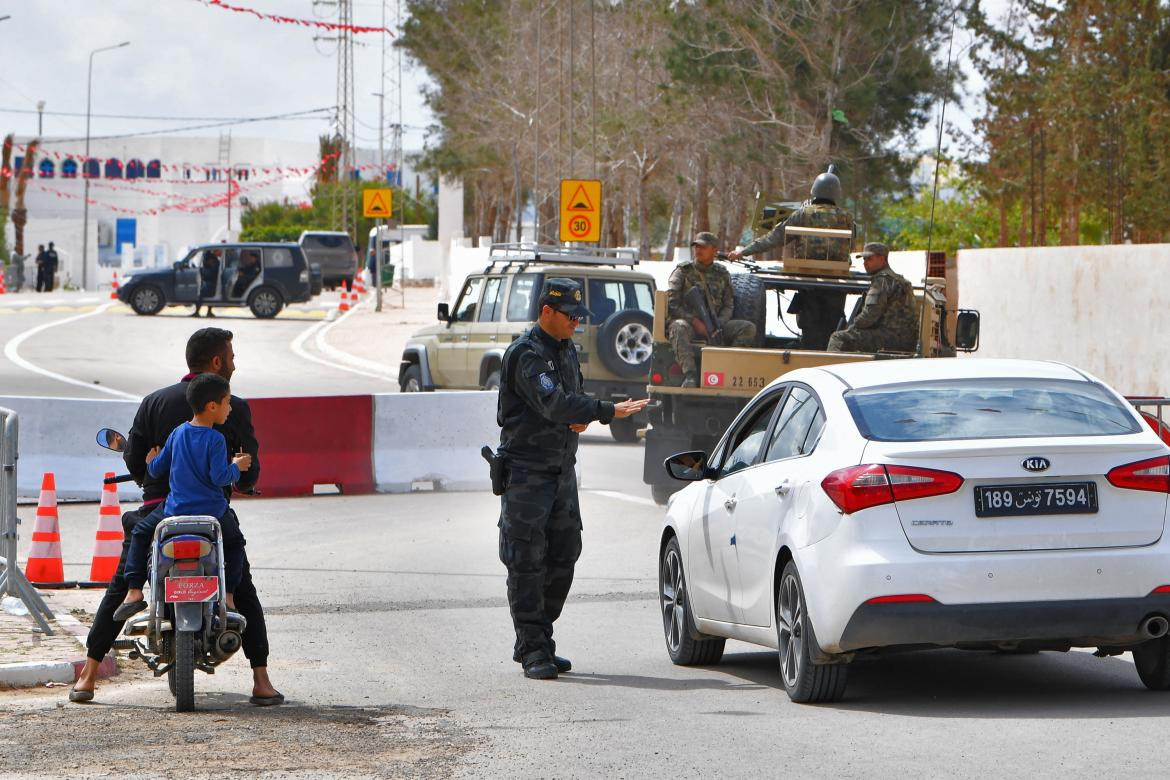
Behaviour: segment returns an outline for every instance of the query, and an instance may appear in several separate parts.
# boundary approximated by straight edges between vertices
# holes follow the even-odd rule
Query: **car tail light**
[[[953,493],[964,483],[962,477],[954,473],[937,470],[896,465],[864,464],[831,472],[821,483],[822,488],[833,502],[846,514],[851,514],[860,510],[894,502]]]
[[[162,547],[161,551],[163,555],[174,560],[187,559],[198,559],[210,553],[211,545],[209,541],[198,539],[180,538],[167,541]]]
[[[1163,585],[1156,588],[1152,591],[1150,595],[1157,594],[1165,594],[1170,593],[1170,584],[1166,585]]]
[[[924,594],[898,594],[876,597],[867,600],[865,604],[911,603],[937,603],[931,596]]]
[[[1170,457],[1163,456],[1120,466],[1111,470],[1106,476],[1109,483],[1118,488],[1170,493]]]

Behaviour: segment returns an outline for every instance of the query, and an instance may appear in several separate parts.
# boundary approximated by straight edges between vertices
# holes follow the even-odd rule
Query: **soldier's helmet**
[[[826,200],[836,205],[843,197],[842,189],[840,181],[836,174],[836,169],[835,165],[830,164],[826,172],[818,175],[812,184],[810,194],[813,199]]]

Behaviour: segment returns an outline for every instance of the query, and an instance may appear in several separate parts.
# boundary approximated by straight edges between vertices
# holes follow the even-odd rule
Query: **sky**
[[[84,137],[87,62],[91,50],[130,40],[130,46],[96,55],[94,59],[92,136],[207,124],[202,118],[260,117],[334,106],[336,61],[334,42],[314,39],[331,33],[268,21],[205,4],[204,0],[0,0],[0,38],[0,49],[5,55],[0,75],[0,130],[30,135],[37,132],[36,102],[45,100],[44,135]],[[378,99],[370,93],[381,92],[381,41],[378,33],[355,35],[355,93],[358,146],[377,148]],[[428,82],[425,73],[403,56],[402,98],[407,152],[422,149],[426,126],[434,122],[420,91]],[[322,113],[321,118],[259,122],[232,126],[233,136],[265,136],[310,142],[332,129],[331,119]],[[957,29],[953,56],[973,95],[947,107],[947,122],[968,131],[980,107],[977,96],[983,85],[970,70],[970,34]],[[228,4],[286,17],[335,19],[335,7],[309,0],[225,0]],[[382,0],[354,0],[354,24],[380,26]],[[936,126],[933,120],[917,135],[917,150],[934,149]],[[190,121],[155,121],[107,118],[100,114],[189,117]],[[1011,0],[983,0],[992,15],[1004,14]],[[396,52],[389,46],[387,94],[393,89]],[[216,136],[221,128],[189,130],[182,135]],[[388,26],[393,27],[394,0],[387,0]],[[58,116],[50,112],[72,112],[82,116]],[[947,138],[943,147],[954,150],[955,144]]]
[[[336,43],[315,39],[332,33],[273,22],[203,4],[200,0],[0,0],[0,37],[4,57],[0,75],[0,130],[22,134],[37,133],[36,102],[45,100],[44,136],[85,136],[87,62],[92,49],[130,41],[130,46],[94,56],[92,136],[198,125],[203,117],[258,117],[335,106]],[[378,98],[370,93],[381,92],[381,37],[378,32],[355,35],[354,66],[358,146],[378,148]],[[426,74],[409,66],[404,55],[403,106],[406,151],[421,149],[425,126],[433,121],[420,93]],[[234,136],[264,136],[312,142],[332,128],[330,117],[258,122],[231,127]],[[288,17],[335,21],[337,9],[307,0],[225,0],[230,5]],[[381,26],[381,0],[354,0],[354,25]],[[98,114],[191,117],[191,121],[167,122],[104,118]],[[396,67],[394,48],[387,46],[387,94],[390,98]],[[220,128],[188,131],[182,135],[217,136]],[[387,0],[387,26],[393,28],[394,0]],[[82,116],[55,116],[53,111],[78,113]],[[392,123],[392,111],[388,108],[386,122]],[[34,113],[13,113],[13,108]]]

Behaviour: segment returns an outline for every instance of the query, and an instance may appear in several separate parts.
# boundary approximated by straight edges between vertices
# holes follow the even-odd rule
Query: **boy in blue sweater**
[[[173,430],[161,451],[156,445],[146,456],[148,473],[157,480],[168,468],[170,491],[165,502],[134,526],[125,563],[125,575],[128,591],[124,602],[114,613],[114,620],[125,620],[147,607],[143,592],[150,547],[156,527],[166,517],[182,515],[209,515],[220,519],[223,530],[227,607],[235,609],[233,594],[242,577],[243,559],[242,545],[232,543],[241,537],[233,527],[228,529],[228,503],[223,490],[240,479],[241,473],[251,467],[251,455],[242,453],[229,458],[225,437],[212,426],[224,424],[231,411],[229,382],[217,374],[205,373],[191,379],[186,392],[188,401],[194,413],[192,420]]]

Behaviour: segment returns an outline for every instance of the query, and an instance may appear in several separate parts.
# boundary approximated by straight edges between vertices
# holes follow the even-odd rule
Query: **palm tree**
[[[4,138],[0,163],[0,262],[5,264],[9,261],[6,240],[6,232],[5,228],[8,220],[10,199],[11,154],[14,141],[14,135],[10,133]]]
[[[35,157],[40,138],[29,142],[17,179],[16,198],[16,206],[12,212],[12,219],[14,227],[14,251],[16,255],[23,257],[24,227],[27,221],[27,212],[24,205],[24,199],[28,181],[32,176],[35,166]]]

